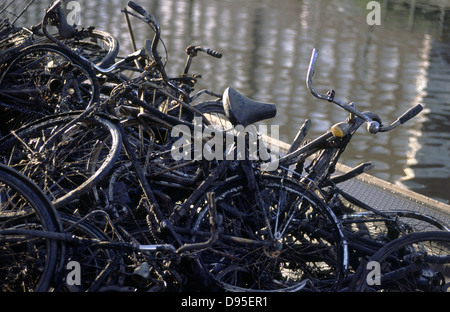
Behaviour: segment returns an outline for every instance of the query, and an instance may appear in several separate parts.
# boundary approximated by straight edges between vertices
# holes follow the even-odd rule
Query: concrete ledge
[[[378,178],[366,173],[364,173],[353,179],[340,184],[343,189],[355,197],[377,209],[384,210],[408,210],[425,213],[436,217],[440,220],[445,221],[446,224],[450,225],[450,205],[443,203],[410,190],[402,188],[396,185]],[[351,168],[341,164],[338,164],[338,170],[344,172]]]

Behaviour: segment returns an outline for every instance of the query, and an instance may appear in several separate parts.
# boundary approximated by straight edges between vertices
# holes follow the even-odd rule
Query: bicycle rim
[[[1,162],[7,164],[26,175],[36,183],[52,201],[53,205],[58,209],[66,206],[74,200],[79,200],[82,195],[87,193],[90,189],[105,177],[119,155],[121,148],[121,134],[109,120],[96,116],[78,121],[61,134],[57,132],[79,116],[78,112],[47,118],[26,126],[1,139],[0,158]],[[49,145],[48,140],[56,133],[53,141]],[[45,150],[41,150],[42,146],[46,146]]]
[[[3,121],[12,129],[16,129],[30,120],[53,114],[75,110],[84,109],[98,100],[99,90],[95,75],[90,67],[86,66],[81,60],[76,60],[71,51],[50,45],[34,45],[24,49],[9,64],[0,77],[0,93],[2,97],[1,103],[4,108]]]
[[[308,191],[301,185],[289,180],[264,174],[258,181],[259,191],[264,208],[260,209],[253,195],[247,188],[245,178],[233,179],[213,189],[216,194],[217,212],[223,216],[223,233],[218,243],[200,254],[200,264],[210,277],[224,289],[232,291],[298,291],[303,289],[330,290],[340,282],[345,265],[346,249],[339,223],[331,211],[315,195]],[[209,208],[202,198],[195,207],[203,207],[194,225],[194,229],[208,233],[209,226]],[[197,235],[196,240],[203,239]]]
[[[354,276],[350,290],[359,291],[408,292],[438,292],[443,291],[448,292],[450,289],[450,233],[445,231],[427,231],[425,232],[418,232],[409,234],[392,241],[381,248],[369,259],[369,265],[361,265],[358,269]],[[378,280],[374,279],[374,270],[378,270]],[[371,265],[376,263],[376,268]]]
[[[53,277],[57,270],[59,260],[62,255],[61,246],[58,241],[38,236],[39,231],[50,232],[61,231],[59,220],[53,207],[38,187],[28,179],[11,168],[0,165],[0,274],[0,291],[32,291],[37,292],[48,291],[52,285]],[[28,231],[33,232],[33,235],[27,235]]]

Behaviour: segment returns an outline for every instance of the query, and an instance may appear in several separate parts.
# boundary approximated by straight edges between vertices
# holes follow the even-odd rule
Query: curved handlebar
[[[142,17],[137,16],[133,14],[132,15],[140,19],[146,23],[154,26],[155,35],[151,43],[147,40],[146,48],[147,52],[151,55],[156,63],[163,80],[168,86],[176,91],[182,95],[186,99],[190,96],[182,89],[173,84],[169,79],[166,72],[165,73],[164,65],[161,59],[157,50],[157,46],[159,42],[161,33],[159,24],[155,17],[147,11],[141,6],[132,1],[129,1],[128,4],[129,7],[142,16]]]
[[[421,103],[416,105],[403,114],[396,120],[388,126],[382,126],[379,121],[373,119],[367,114],[361,112],[356,109],[354,103],[350,103],[348,104],[341,100],[334,98],[335,93],[334,90],[329,91],[326,95],[318,93],[315,89],[312,84],[312,79],[314,75],[316,61],[317,61],[318,49],[313,49],[307,74],[306,82],[308,90],[310,91],[312,95],[319,99],[334,103],[341,107],[350,113],[360,118],[367,123],[367,131],[372,134],[375,134],[379,132],[386,132],[391,130],[413,118],[423,110]]]

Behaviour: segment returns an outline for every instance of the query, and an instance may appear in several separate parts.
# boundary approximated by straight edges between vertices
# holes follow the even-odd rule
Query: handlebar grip
[[[222,56],[222,53],[216,51],[208,48],[206,51],[207,54],[214,57],[219,58],[223,57]]]
[[[411,108],[398,118],[399,122],[402,124],[403,124],[417,115],[423,110],[423,106],[421,104],[417,104],[417,105]]]
[[[129,1],[128,4],[129,7],[144,17],[143,18],[142,20],[147,23],[151,23],[157,28],[156,32],[159,33],[159,25],[155,17],[141,6],[136,3],[132,1]]]
[[[145,17],[148,13],[149,14],[143,7],[136,3],[132,1],[129,1],[128,4],[129,7],[138,13]]]

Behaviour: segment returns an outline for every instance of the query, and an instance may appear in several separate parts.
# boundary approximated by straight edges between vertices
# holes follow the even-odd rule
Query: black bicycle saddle
[[[245,127],[253,123],[275,117],[277,112],[275,104],[260,102],[250,99],[229,86],[223,93],[223,104],[226,116],[234,126],[241,125]]]

